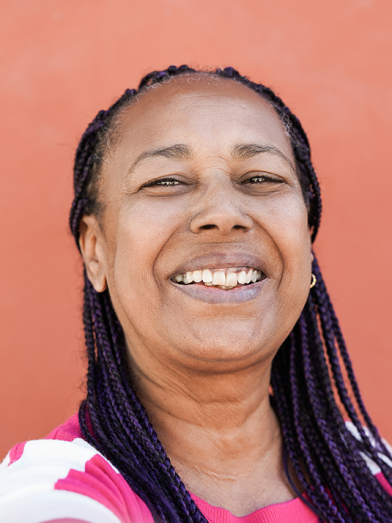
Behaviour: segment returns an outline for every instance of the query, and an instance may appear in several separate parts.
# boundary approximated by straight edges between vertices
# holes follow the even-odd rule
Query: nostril
[[[215,224],[207,224],[202,226],[201,225],[200,229],[209,230],[207,229],[212,229],[218,226],[214,225]]]

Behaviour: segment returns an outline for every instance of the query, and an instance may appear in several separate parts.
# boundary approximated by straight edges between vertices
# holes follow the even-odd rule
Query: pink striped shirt
[[[155,523],[147,506],[132,490],[113,465],[84,440],[80,430],[77,414],[64,424],[50,433],[46,439],[31,441],[19,444],[12,448],[0,467],[0,520],[9,523]],[[191,495],[195,502],[210,523],[317,523],[317,517],[299,498],[283,503],[262,508],[245,517],[236,517],[224,509],[212,506],[196,496]],[[382,475],[380,470],[374,463],[367,459],[369,468],[392,496],[392,489]],[[348,423],[348,428],[355,433],[355,428]]]

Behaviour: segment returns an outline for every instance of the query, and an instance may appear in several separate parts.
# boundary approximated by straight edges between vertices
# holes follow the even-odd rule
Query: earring
[[[311,281],[310,288],[311,289],[316,285],[317,281],[316,277],[312,272],[312,277]]]

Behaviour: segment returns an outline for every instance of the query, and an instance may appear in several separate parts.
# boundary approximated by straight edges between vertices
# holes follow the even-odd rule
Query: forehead
[[[232,79],[225,79],[212,75],[199,73],[177,77],[152,86],[137,96],[130,105],[119,114],[117,122],[118,131],[116,135],[120,149],[125,145],[130,155],[138,154],[151,145],[163,147],[188,141],[190,146],[208,146],[209,152],[218,154],[222,149],[235,143],[252,142],[263,142],[280,148],[287,156],[292,157],[291,147],[287,132],[273,107],[256,92]]]

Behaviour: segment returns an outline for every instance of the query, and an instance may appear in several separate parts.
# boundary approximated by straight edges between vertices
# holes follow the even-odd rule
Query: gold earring
[[[312,277],[311,281],[310,288],[311,289],[316,285],[317,281],[316,277],[312,272]]]

